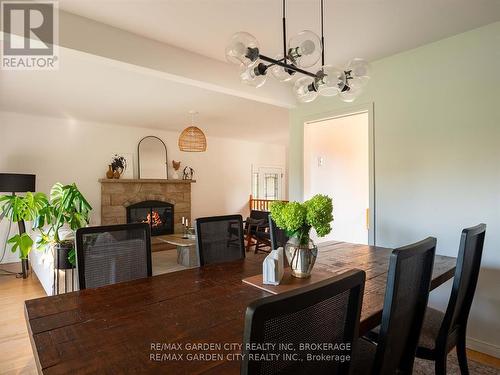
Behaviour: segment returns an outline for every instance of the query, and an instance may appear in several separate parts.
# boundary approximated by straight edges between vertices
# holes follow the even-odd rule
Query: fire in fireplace
[[[127,209],[127,223],[135,223],[140,222],[149,224],[151,229],[151,235],[154,236],[165,234],[170,234],[174,233],[174,205],[169,203],[158,201],[144,201],[128,206]]]

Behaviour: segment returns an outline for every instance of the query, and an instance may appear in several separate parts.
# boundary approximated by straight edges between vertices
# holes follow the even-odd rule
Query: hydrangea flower
[[[298,202],[275,202],[270,205],[270,212],[272,217],[278,227],[286,231],[289,235],[299,238],[301,243],[308,243],[310,229],[314,228],[319,237],[323,237],[330,233],[332,228],[330,223],[334,220],[332,214],[333,208],[332,199],[325,195],[318,194],[302,204]]]

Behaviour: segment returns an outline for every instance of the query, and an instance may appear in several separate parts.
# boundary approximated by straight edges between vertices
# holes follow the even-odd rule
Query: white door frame
[[[305,126],[326,120],[344,117],[364,113],[368,113],[369,143],[369,211],[368,243],[371,245],[376,245],[376,195],[375,172],[375,140],[374,117],[374,103],[368,103],[355,105],[336,110],[317,113],[302,117],[301,121],[304,125],[304,132],[305,130]],[[304,150],[304,135],[303,137],[302,150]],[[302,195],[304,193],[302,187]]]

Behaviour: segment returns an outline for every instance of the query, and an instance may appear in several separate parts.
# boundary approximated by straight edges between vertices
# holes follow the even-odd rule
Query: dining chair
[[[270,245],[270,242],[268,228],[268,219],[269,211],[254,210],[250,210],[250,215],[244,222],[244,228],[246,244],[246,251],[250,250],[252,246],[256,246],[254,252],[257,253],[261,250],[263,250]]]
[[[270,241],[271,239],[272,250],[279,249],[277,248],[282,247],[284,248],[289,239],[289,237],[286,232],[286,231],[278,227],[277,226],[271,215],[268,216],[269,223]]]
[[[393,250],[390,258],[381,323],[376,344],[364,338],[359,339],[357,354],[354,358],[354,374],[372,374],[376,375],[395,374],[411,374],[418,341],[428,299],[436,246],[436,238],[430,237],[419,242]]]
[[[446,374],[446,360],[448,354],[455,346],[461,374],[469,374],[466,353],[466,331],[468,318],[475,291],[479,273],[486,228],[485,223],[473,227],[467,228],[462,231],[453,285],[447,308],[445,313],[427,306],[427,308],[417,351],[417,357],[435,361],[435,371],[436,375]]]
[[[339,354],[351,355],[354,348],[340,352],[325,346],[339,344],[355,344],[357,339],[365,278],[365,271],[350,270],[342,274],[299,289],[260,299],[251,303],[246,309],[242,353],[241,374],[349,374],[350,361],[314,360],[307,360],[308,352],[319,356]],[[325,345],[320,350],[312,351],[306,348],[300,352],[300,346],[306,344]],[[274,354],[273,360],[259,360],[261,355]],[[291,358],[286,354],[294,353],[301,357]]]
[[[219,216],[199,218],[196,221],[197,248],[200,266],[209,264],[226,262],[245,258],[245,250],[243,234],[243,221],[241,215],[226,215],[224,216]]]
[[[120,225],[100,226],[81,228],[76,231],[76,255],[80,289],[93,288],[152,276],[151,245],[150,226],[146,223],[133,223]]]

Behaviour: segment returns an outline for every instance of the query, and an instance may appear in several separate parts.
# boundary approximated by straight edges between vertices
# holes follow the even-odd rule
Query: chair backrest
[[[148,277],[152,275],[150,227],[146,222],[120,225],[87,227],[78,229],[76,233],[76,249],[79,284],[80,289],[93,288],[116,283]]]
[[[365,271],[351,270],[342,274],[306,287],[260,299],[251,303],[247,308],[245,318],[245,325],[242,350],[244,355],[242,361],[241,374],[348,374],[350,370],[350,361],[315,360],[307,359],[307,354],[328,355],[342,354],[352,356],[357,341],[365,278]],[[261,354],[271,354],[279,355],[271,360],[257,360]],[[350,350],[341,351],[335,344],[351,344]],[[300,344],[321,344],[321,346],[300,349]],[[287,357],[287,353],[293,355]]]
[[[400,373],[411,374],[416,350],[428,300],[430,284],[432,276],[436,244],[436,238],[430,237],[417,243],[396,249],[391,254],[379,337],[373,370],[373,374],[391,374]]]
[[[227,215],[225,216],[219,216],[199,218],[196,221],[197,249],[201,266],[208,264],[226,262],[245,258],[245,250],[244,246],[242,216],[240,215]]]
[[[271,240],[272,250],[274,250],[280,247],[284,248],[289,239],[289,237],[284,230],[277,227],[276,224],[272,218],[271,215],[268,215],[269,223],[270,238]]]
[[[269,212],[268,211],[252,210],[251,209],[249,218],[254,220],[257,221],[262,222],[262,224],[263,224],[267,223],[268,219]],[[248,223],[245,223],[245,229],[249,228],[248,227]]]
[[[452,333],[460,326],[465,330],[468,317],[475,291],[479,274],[486,229],[486,224],[480,224],[474,227],[467,228],[462,231],[453,285],[449,302],[438,337],[438,341],[447,339],[448,335]]]

